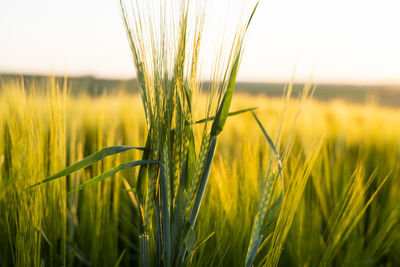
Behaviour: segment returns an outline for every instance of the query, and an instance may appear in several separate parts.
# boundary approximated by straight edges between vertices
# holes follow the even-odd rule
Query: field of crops
[[[295,85],[295,76],[285,88],[275,85],[264,91],[261,84],[248,83],[236,84],[249,30],[260,1],[252,0],[234,4],[231,0],[213,6],[202,0],[163,1],[159,0],[139,1],[121,0],[117,2],[135,70],[136,81],[116,81],[81,79],[0,76],[0,266],[131,266],[154,267],[221,266],[400,266],[400,113],[396,86],[362,88],[355,86],[350,89],[331,85],[320,91],[311,84]],[[337,94],[342,100],[333,100]]]
[[[124,161],[141,159],[143,151],[130,151],[107,158],[84,170],[27,191],[23,189],[104,147],[115,145],[145,146],[147,130],[139,95],[112,95],[93,98],[86,96],[68,96],[58,82],[50,81],[45,84],[24,86],[18,82],[2,83],[0,93],[0,266],[114,266],[134,266],[139,263],[140,250],[137,201],[130,189],[136,182],[138,169],[127,169],[97,184],[72,194],[66,194],[78,185]],[[254,261],[254,265],[281,266],[400,266],[400,110],[371,106],[345,104],[341,102],[320,103],[311,99],[302,101],[235,94],[230,111],[256,106],[255,112],[282,156],[283,170],[286,189],[277,218],[262,229],[264,237]],[[269,162],[274,156],[260,128],[249,112],[227,118],[226,128],[219,137],[208,183],[195,227],[196,246],[184,263],[190,266],[243,266],[245,260],[257,207],[264,184]],[[201,140],[201,131],[195,134],[196,150]],[[279,191],[275,190],[270,198],[278,199]],[[196,104],[202,106],[206,100],[200,97]]]

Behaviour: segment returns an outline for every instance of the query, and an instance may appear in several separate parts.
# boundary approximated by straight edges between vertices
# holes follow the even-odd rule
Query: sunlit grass
[[[67,179],[26,192],[22,189],[47,176],[58,169],[77,161],[97,150],[111,145],[144,144],[147,131],[139,96],[116,95],[97,98],[64,96],[55,83],[47,84],[49,94],[43,95],[25,92],[20,83],[3,85],[0,100],[0,208],[0,261],[2,265],[36,266],[54,264],[82,265],[86,261],[95,266],[109,266],[115,263],[125,249],[121,265],[137,264],[140,251],[137,236],[137,212],[128,193],[124,191],[124,179],[134,185],[137,170],[126,170],[109,180],[66,197],[66,193],[79,184],[123,161],[140,159],[141,151],[127,152],[119,157],[108,159],[83,172],[78,172]],[[323,104],[313,101],[305,101],[296,123],[290,156],[284,159],[284,174],[289,195],[291,181],[296,185],[286,203],[294,203],[294,198],[301,197],[296,210],[290,205],[282,205],[282,220],[293,213],[291,228],[273,232],[269,239],[274,242],[282,235],[287,235],[279,259],[279,265],[340,266],[352,264],[366,266],[399,264],[400,226],[399,194],[400,186],[400,140],[400,111],[372,106],[358,106],[337,102]],[[242,114],[227,122],[225,130],[221,134],[198,222],[194,230],[199,240],[212,236],[195,251],[192,266],[228,266],[243,265],[254,218],[269,160],[274,157],[255,121],[250,114]],[[258,106],[257,114],[273,140],[278,137],[285,101],[258,96],[237,95],[230,110],[237,110],[251,106]],[[282,132],[282,145],[288,138],[300,104],[291,99],[288,104]],[[267,242],[256,258],[256,263],[271,263],[272,254],[264,253],[268,246]],[[300,186],[305,186],[302,197],[295,192]],[[206,103],[206,96],[199,96],[199,106]],[[314,160],[311,170],[307,169],[307,159]],[[300,179],[309,170],[310,175],[306,181]]]

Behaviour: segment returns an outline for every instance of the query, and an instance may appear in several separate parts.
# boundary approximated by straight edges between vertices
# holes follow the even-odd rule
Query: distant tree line
[[[400,107],[400,86],[386,86],[372,85],[364,86],[350,85],[318,84],[314,96],[317,100],[328,101],[334,99],[340,99],[347,102],[357,103],[374,102],[375,104],[394,107]],[[128,79],[124,80],[112,79],[103,79],[90,76],[83,76],[79,77],[67,77],[68,93],[73,96],[86,95],[97,97],[106,94],[126,93],[131,94],[138,93],[138,88],[136,79]],[[274,97],[278,97],[282,96],[284,89],[286,85],[282,83],[262,83],[238,82],[236,91],[251,94],[263,94]],[[0,91],[2,83],[9,81],[20,81],[28,85],[32,83],[39,84],[42,82],[44,83],[53,77],[63,84],[65,77],[61,76],[22,75],[12,74],[0,74]],[[293,97],[298,96],[304,85],[302,84],[293,84]],[[204,86],[207,88],[207,81]],[[38,92],[41,89],[37,88]]]

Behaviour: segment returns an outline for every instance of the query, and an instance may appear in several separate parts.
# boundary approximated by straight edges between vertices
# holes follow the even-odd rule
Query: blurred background
[[[271,95],[281,95],[283,86],[291,81],[293,76],[295,83],[300,84],[311,81],[317,84],[316,97],[323,100],[337,98],[353,102],[373,101],[379,104],[395,106],[400,102],[400,36],[396,33],[400,20],[400,2],[393,0],[354,0],[348,1],[285,0],[281,1],[261,1],[248,35],[245,52],[240,70],[238,90],[253,93],[261,93]],[[0,6],[0,74],[2,79],[14,78],[22,75],[27,79],[33,79],[38,76],[61,75],[70,77],[72,92],[88,92],[92,94],[102,93],[106,90],[136,90],[135,73],[118,6],[118,1],[107,0],[69,1],[57,1],[43,0],[35,1],[22,0],[18,1],[1,1]],[[241,0],[211,1],[210,10],[224,14],[242,8]],[[226,21],[218,16],[212,16],[208,31],[218,35],[218,21]],[[229,12],[219,12],[226,8]]]

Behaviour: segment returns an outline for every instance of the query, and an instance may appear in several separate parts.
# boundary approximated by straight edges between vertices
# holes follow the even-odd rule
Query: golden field
[[[135,169],[126,170],[94,186],[67,196],[67,192],[79,184],[127,159],[139,159],[142,152],[135,151],[108,158],[90,168],[30,191],[23,191],[26,187],[104,147],[114,145],[144,146],[147,131],[140,96],[125,94],[104,95],[100,97],[80,96],[69,96],[62,86],[53,81],[42,84],[24,86],[19,82],[8,82],[1,85],[0,104],[0,266],[58,266],[66,262],[68,266],[112,266],[125,250],[120,264],[124,266],[136,265],[138,260],[137,213],[132,204],[132,194],[125,191],[127,184],[133,186],[137,173]],[[230,111],[257,106],[256,113],[282,155],[286,183],[292,186],[293,196],[283,203],[281,213],[286,212],[285,227],[279,233],[285,242],[277,245],[280,266],[398,266],[400,262],[400,122],[400,110],[370,105],[354,105],[338,101],[320,102],[310,99],[301,100],[235,94]],[[189,266],[235,266],[244,261],[254,216],[269,160],[273,155],[253,117],[245,113],[229,117],[225,129],[219,138],[209,181],[195,230],[199,240],[209,237],[196,251]],[[262,250],[279,237],[273,230],[264,247],[259,248],[258,263],[268,265]],[[196,102],[200,110],[205,98],[200,96]],[[201,136],[196,136],[196,142],[200,142]],[[203,118],[200,111],[197,118]]]

